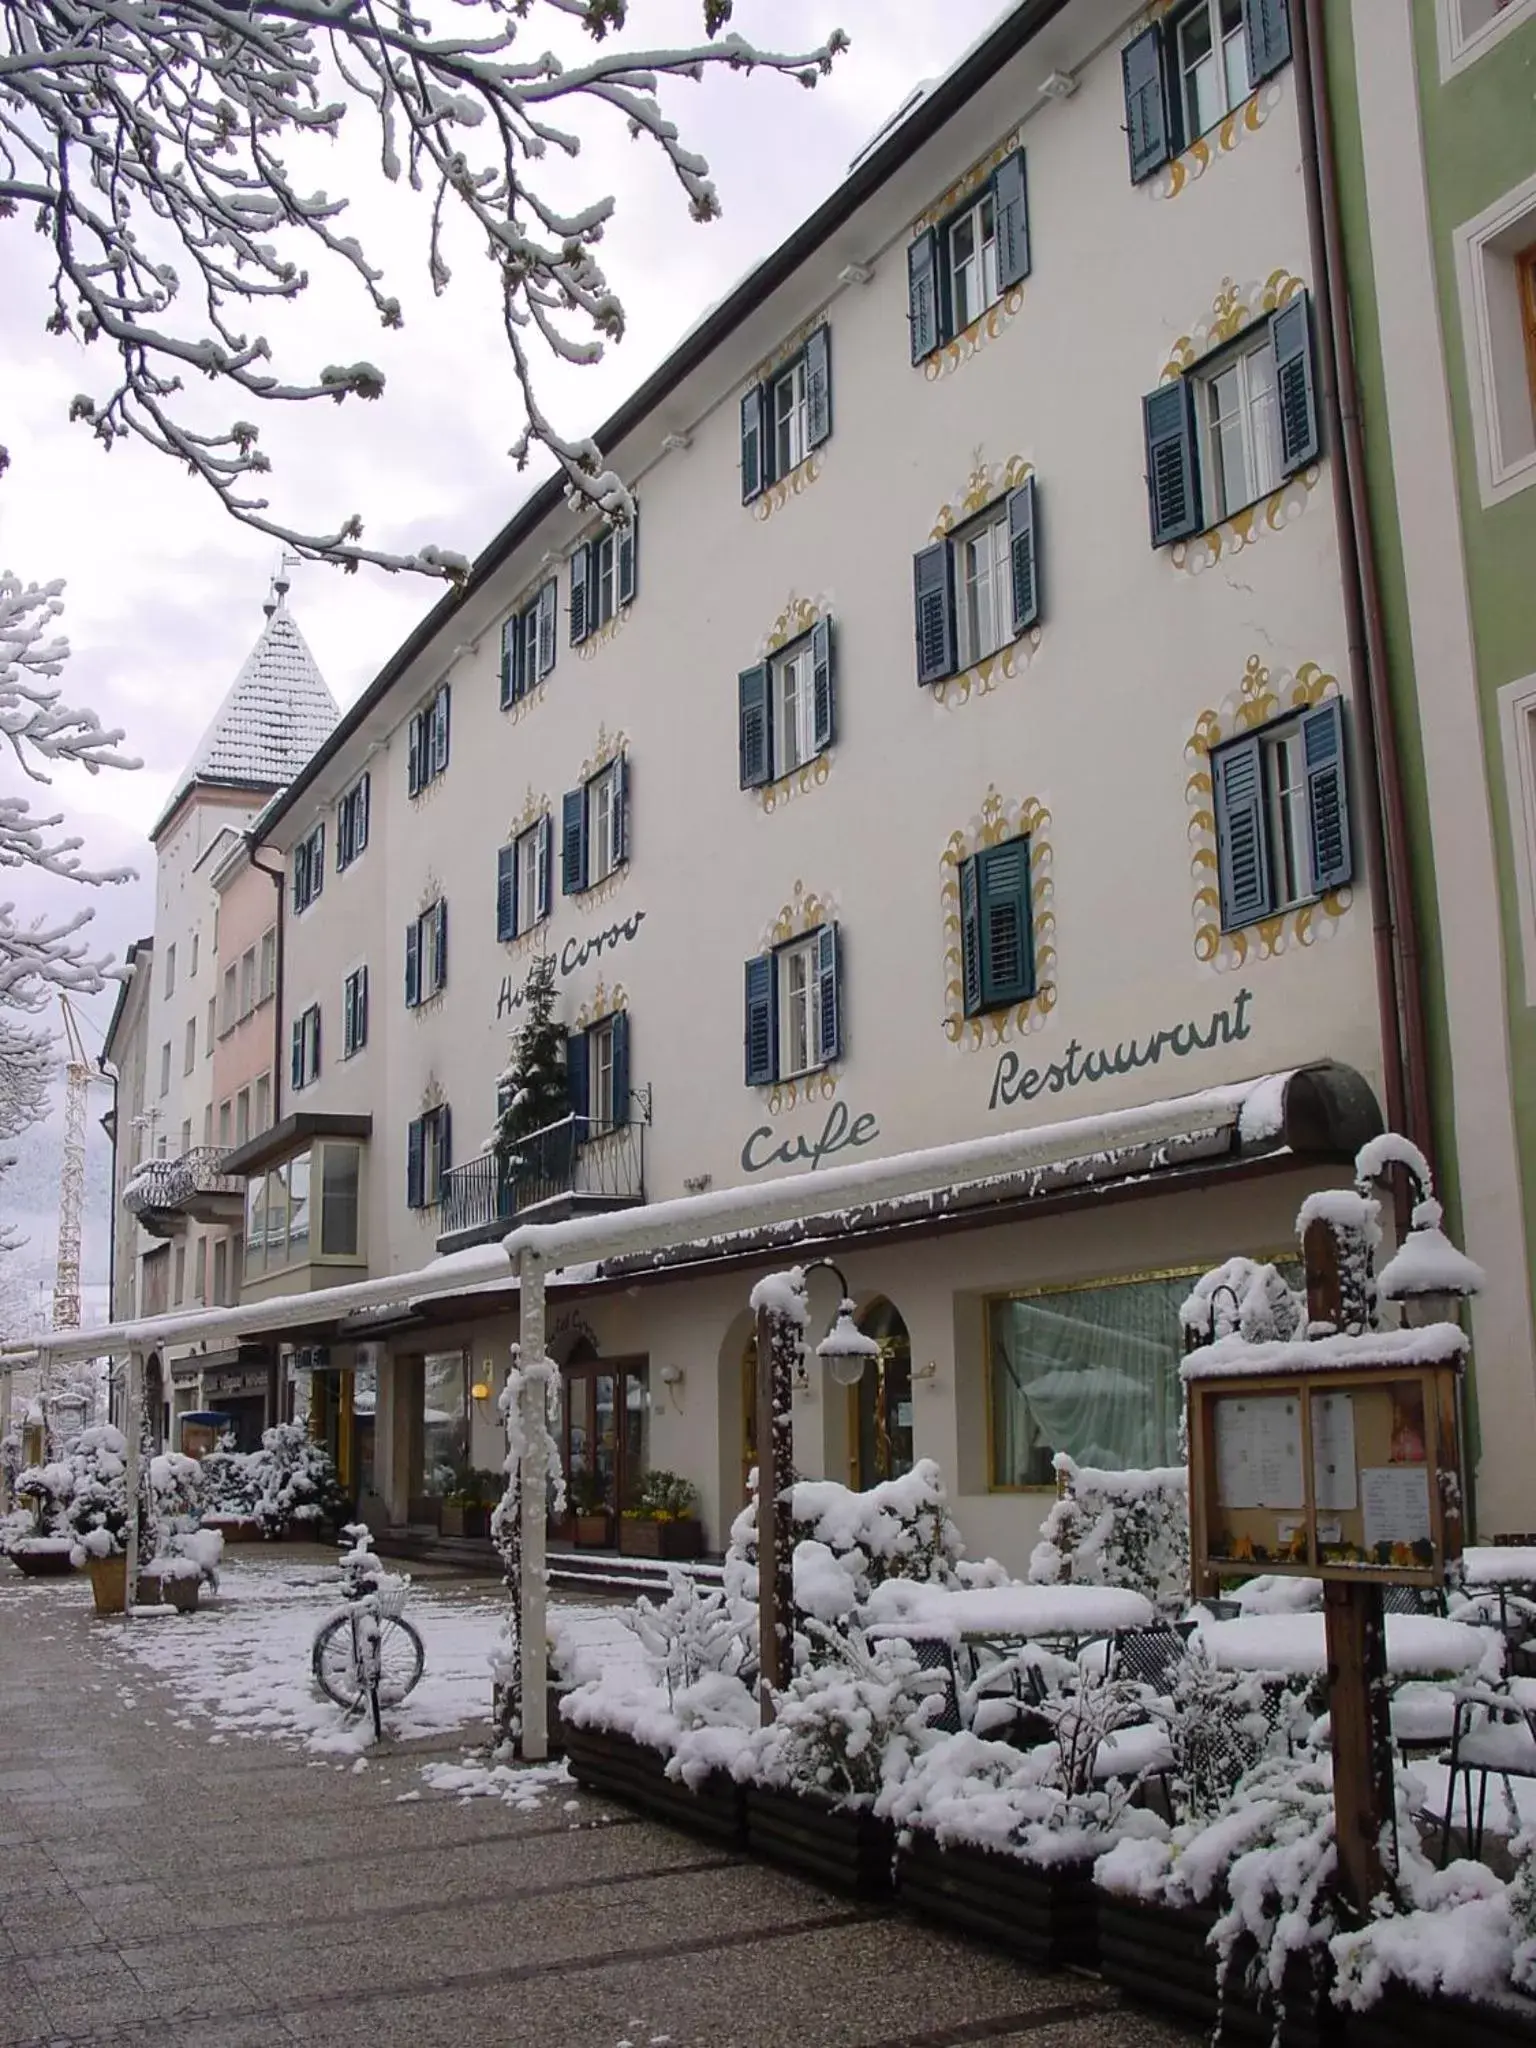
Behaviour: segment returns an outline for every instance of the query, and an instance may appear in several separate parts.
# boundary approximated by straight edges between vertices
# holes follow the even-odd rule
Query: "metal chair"
[[[1147,1687],[1160,1698],[1170,1693],[1175,1672],[1186,1654],[1197,1625],[1193,1620],[1175,1623],[1156,1623],[1141,1627],[1115,1631],[1111,1639],[1108,1669],[1111,1680],[1131,1680]]]
[[[1447,1596],[1444,1587],[1425,1587],[1409,1585],[1388,1585],[1383,1588],[1383,1607],[1386,1614],[1430,1615],[1444,1618],[1447,1612]]]
[[[1475,1860],[1481,1858],[1489,1777],[1499,1777],[1513,1805],[1513,1778],[1536,1779],[1536,1703],[1528,1686],[1525,1698],[1483,1687],[1470,1687],[1456,1692],[1446,1808],[1442,1826],[1440,1862],[1443,1868],[1448,1858],[1458,1776],[1462,1777],[1469,1852]],[[1480,1781],[1475,1822],[1473,1817],[1472,1778],[1475,1773]]]

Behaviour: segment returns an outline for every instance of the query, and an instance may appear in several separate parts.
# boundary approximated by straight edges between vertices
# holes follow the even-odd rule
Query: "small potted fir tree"
[[[691,1482],[674,1472],[659,1470],[646,1473],[632,1505],[624,1510],[619,1527],[619,1549],[625,1554],[668,1560],[694,1560],[703,1554],[703,1528],[697,1514],[697,1490]]]
[[[563,1138],[542,1138],[536,1147],[527,1142],[570,1116],[570,1096],[566,1060],[567,1028],[554,1019],[556,961],[551,954],[533,959],[521,993],[525,1019],[513,1035],[510,1060],[500,1084],[502,1107],[493,1144],[502,1186],[508,1191],[507,1215],[516,1215],[520,1187],[560,1177],[568,1165],[575,1134],[567,1130]],[[556,1147],[566,1152],[566,1158],[556,1157]]]

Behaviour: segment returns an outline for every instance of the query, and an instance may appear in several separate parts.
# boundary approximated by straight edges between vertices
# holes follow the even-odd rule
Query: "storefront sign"
[[[1016,1051],[1005,1051],[998,1060],[989,1099],[989,1109],[1031,1101],[1045,1093],[1055,1094],[1159,1064],[1164,1055],[1176,1060],[1246,1039],[1251,1033],[1246,1010],[1253,999],[1251,990],[1240,988],[1232,1004],[1213,1013],[1207,1030],[1190,1021],[1150,1033],[1146,1038],[1119,1042],[1112,1052],[1105,1047],[1085,1052],[1077,1039],[1070,1041],[1061,1060],[1045,1068],[1025,1067]]]
[[[231,1397],[245,1395],[265,1395],[268,1389],[268,1374],[265,1368],[249,1369],[211,1370],[204,1375],[204,1398]]]
[[[774,1165],[793,1166],[805,1162],[813,1172],[823,1160],[843,1150],[866,1147],[880,1136],[876,1117],[868,1112],[854,1116],[843,1101],[834,1101],[820,1135],[813,1138],[803,1134],[774,1143],[777,1135],[771,1125],[761,1126],[750,1134],[741,1151],[742,1170],[754,1174]]]
[[[562,947],[557,960],[557,980],[566,978],[602,954],[634,939],[647,914],[644,910],[637,910],[623,922],[612,925],[585,938],[573,935]],[[496,1014],[499,1019],[519,1009],[524,1001],[524,987],[508,974],[501,983]]]

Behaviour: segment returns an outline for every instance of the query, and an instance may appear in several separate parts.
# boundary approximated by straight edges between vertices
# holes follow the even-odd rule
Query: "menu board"
[[[1364,1544],[1367,1555],[1376,1555],[1379,1546],[1408,1550],[1432,1540],[1428,1467],[1420,1464],[1362,1468],[1360,1472]]]
[[[1231,1509],[1299,1510],[1305,1508],[1300,1397],[1291,1395],[1253,1398],[1227,1397],[1215,1404],[1217,1500],[1221,1506]]]
[[[1358,1498],[1353,1394],[1347,1393],[1313,1394],[1311,1405],[1311,1421],[1314,1493],[1318,1511],[1354,1511]]]

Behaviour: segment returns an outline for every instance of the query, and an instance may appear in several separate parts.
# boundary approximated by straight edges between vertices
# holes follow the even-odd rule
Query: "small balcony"
[[[441,1254],[492,1241],[523,1221],[556,1221],[574,1214],[639,1206],[644,1200],[644,1140],[648,1114],[618,1125],[597,1128],[589,1118],[570,1116],[521,1140],[515,1154],[505,1159],[490,1151],[444,1175],[437,1250]]]
[[[122,1198],[125,1207],[149,1234],[167,1238],[183,1232],[189,1219],[207,1224],[236,1223],[243,1217],[245,1185],[243,1177],[222,1172],[224,1153],[216,1147],[198,1147],[173,1160],[152,1160],[142,1163],[125,1185]]]

